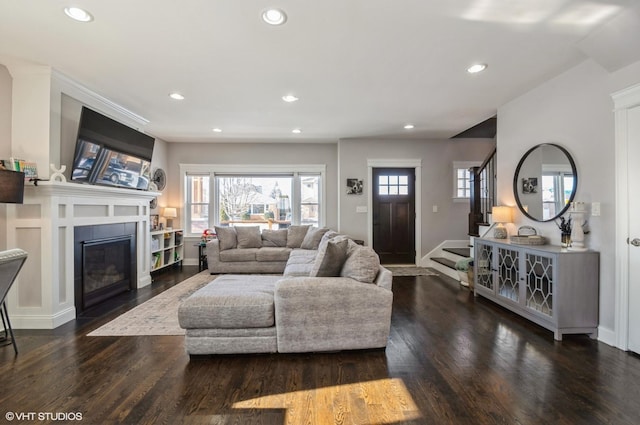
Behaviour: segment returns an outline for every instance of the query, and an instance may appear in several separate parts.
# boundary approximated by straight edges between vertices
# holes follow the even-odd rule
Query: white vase
[[[585,212],[583,208],[579,208],[575,211],[570,211],[570,213],[572,220],[571,243],[568,249],[574,251],[584,251],[588,249],[585,245],[584,241],[585,237],[584,235],[583,228],[585,218]]]

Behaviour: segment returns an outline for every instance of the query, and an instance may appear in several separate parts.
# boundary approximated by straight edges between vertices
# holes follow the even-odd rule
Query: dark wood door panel
[[[373,182],[372,186],[373,192],[373,247],[380,257],[382,264],[415,263],[415,169],[377,168],[373,171]]]

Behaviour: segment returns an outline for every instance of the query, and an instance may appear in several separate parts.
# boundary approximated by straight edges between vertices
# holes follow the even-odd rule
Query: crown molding
[[[143,126],[147,125],[150,121],[140,115],[135,113],[119,104],[97,93],[58,71],[52,68],[52,80],[57,83],[62,92],[76,99],[109,115],[115,115],[119,118]]]

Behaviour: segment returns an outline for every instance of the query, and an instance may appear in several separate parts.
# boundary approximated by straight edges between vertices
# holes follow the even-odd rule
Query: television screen
[[[71,179],[79,182],[136,189],[147,190],[150,180],[150,164],[154,142],[153,138],[99,114],[83,106],[79,127]]]
[[[147,190],[150,180],[150,162],[134,156],[114,151],[84,140],[79,140],[72,172],[72,180],[95,184],[130,188],[135,189]]]

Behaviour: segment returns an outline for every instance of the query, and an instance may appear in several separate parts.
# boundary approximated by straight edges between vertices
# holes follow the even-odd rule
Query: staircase
[[[470,246],[468,241],[448,241],[433,251],[432,251],[428,257],[428,263],[427,267],[431,267],[439,272],[456,280],[460,280],[460,276],[455,268],[456,262],[462,259],[472,257],[472,247]]]

